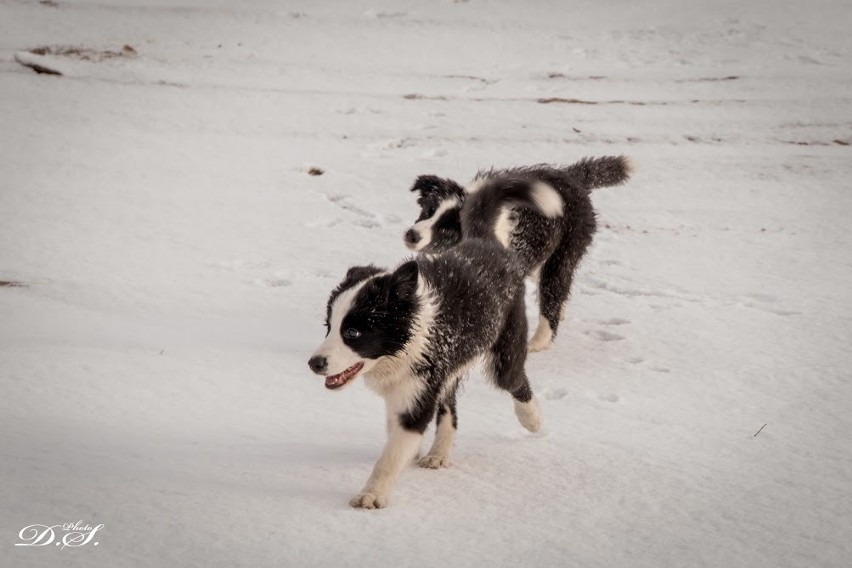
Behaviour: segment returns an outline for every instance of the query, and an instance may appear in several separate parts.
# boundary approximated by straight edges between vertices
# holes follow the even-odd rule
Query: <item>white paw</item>
[[[546,350],[552,345],[551,341],[544,342],[540,341],[529,341],[527,348],[528,352],[538,352]]]
[[[449,467],[450,462],[448,456],[444,456],[428,454],[418,461],[418,465],[423,468],[436,469]]]
[[[538,326],[535,333],[528,343],[528,352],[537,352],[549,348],[552,343],[553,335],[551,327],[548,321],[544,318],[540,318]]]
[[[350,500],[350,505],[355,508],[374,509],[378,509],[386,507],[388,504],[387,496],[383,495],[376,495],[371,493],[361,492]]]
[[[515,400],[515,413],[522,426],[531,432],[536,432],[540,430],[542,423],[542,417],[540,407],[537,399],[534,396],[531,400],[525,403]]]

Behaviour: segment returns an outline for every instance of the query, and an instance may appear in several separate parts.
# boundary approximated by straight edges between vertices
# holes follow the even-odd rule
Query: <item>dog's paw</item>
[[[372,509],[378,509],[386,507],[388,504],[387,496],[381,495],[377,495],[370,493],[360,493],[350,500],[350,505],[355,508]]]
[[[530,341],[527,346],[527,351],[531,353],[543,351],[549,349],[553,342],[549,340],[547,342],[539,341]]]
[[[538,432],[542,424],[542,417],[540,407],[537,399],[533,397],[526,403],[515,400],[515,413],[522,426],[531,432]]]
[[[449,467],[450,463],[449,457],[437,455],[428,454],[418,460],[418,465],[423,468],[436,469]]]
[[[541,318],[537,329],[533,336],[529,341],[527,348],[529,352],[536,352],[545,350],[551,346],[553,339],[553,333],[548,321],[544,318]]]

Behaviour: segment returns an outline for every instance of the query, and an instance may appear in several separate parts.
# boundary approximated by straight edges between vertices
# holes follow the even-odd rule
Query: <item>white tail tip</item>
[[[533,185],[531,192],[532,199],[543,214],[549,218],[555,218],[563,215],[563,201],[561,196],[554,188],[547,184],[542,182],[538,182]]]
[[[627,176],[632,176],[637,170],[637,163],[635,159],[631,156],[625,156],[623,157],[625,169]]]

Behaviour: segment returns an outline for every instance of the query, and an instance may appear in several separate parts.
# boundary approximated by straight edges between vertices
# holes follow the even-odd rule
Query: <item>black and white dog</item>
[[[628,179],[631,169],[630,160],[623,156],[584,159],[572,165],[559,167],[542,164],[527,167],[481,171],[466,188],[451,180],[429,175],[419,176],[410,191],[419,192],[420,215],[415,224],[403,234],[405,243],[413,251],[431,253],[446,250],[458,244],[466,234],[466,224],[490,221],[498,241],[518,254],[524,273],[538,283],[540,317],[538,326],[528,345],[530,351],[540,351],[550,346],[556,334],[571,287],[574,272],[590,243],[596,230],[596,216],[590,197],[591,189],[621,184]],[[546,214],[537,209],[505,207],[499,196],[510,186],[520,183],[556,189],[562,200],[561,215]]]
[[[418,461],[421,467],[438,468],[447,465],[457,426],[456,389],[467,368],[483,357],[486,371],[495,385],[513,395],[516,417],[525,428],[535,433],[541,426],[540,410],[525,373],[527,330],[524,297],[524,270],[519,255],[498,243],[489,223],[467,223],[466,240],[442,253],[420,255],[390,271],[371,266],[349,268],[344,280],[332,291],[327,304],[327,337],[309,360],[309,367],[324,378],[327,389],[340,389],[360,375],[368,386],[386,399],[388,437],[384,450],[365,486],[349,503],[356,508],[380,508],[387,505],[389,494],[403,468],[418,455],[422,437],[432,418],[436,416],[436,436],[430,451]],[[551,188],[519,181],[501,194],[504,200],[539,209],[544,216],[562,214],[561,196]]]

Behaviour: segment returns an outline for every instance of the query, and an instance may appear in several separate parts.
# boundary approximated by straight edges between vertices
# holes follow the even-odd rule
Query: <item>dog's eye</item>
[[[346,339],[356,339],[360,337],[361,336],[361,332],[356,329],[352,328],[347,328],[343,333],[343,337]]]

